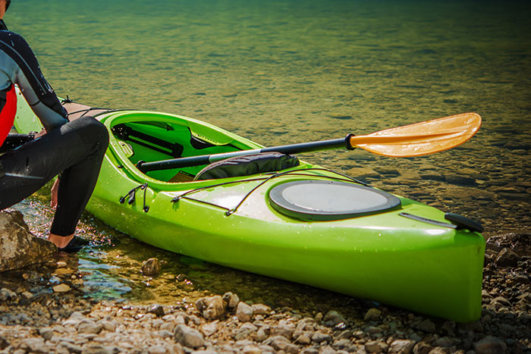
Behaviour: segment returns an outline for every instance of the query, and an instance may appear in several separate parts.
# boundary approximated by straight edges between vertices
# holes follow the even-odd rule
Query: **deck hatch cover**
[[[326,221],[339,220],[386,211],[397,207],[401,205],[400,199],[388,193],[368,187],[350,183],[335,181],[306,180],[283,183],[272,188],[269,192],[269,199],[273,208],[285,215],[293,218],[310,221]]]

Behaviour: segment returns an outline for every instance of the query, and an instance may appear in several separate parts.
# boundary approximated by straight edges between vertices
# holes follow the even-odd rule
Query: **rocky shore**
[[[484,275],[482,319],[473,323],[461,324],[361,300],[348,304],[348,311],[344,308],[331,309],[325,312],[311,311],[290,307],[273,308],[264,303],[253,303],[251,299],[242,299],[235,293],[215,294],[197,299],[176,298],[174,303],[137,303],[125,301],[99,301],[85,297],[81,289],[84,273],[77,271],[75,256],[57,255],[50,258],[43,257],[41,265],[0,273],[0,353],[229,353],[343,353],[347,352],[368,353],[531,353],[530,281],[530,233],[514,234],[491,235],[488,239]],[[155,276],[162,269],[156,258],[145,261],[141,271],[146,275]],[[177,276],[175,281],[185,281],[183,277]]]

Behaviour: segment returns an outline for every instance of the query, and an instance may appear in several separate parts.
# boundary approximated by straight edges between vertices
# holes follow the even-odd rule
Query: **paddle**
[[[360,148],[383,156],[400,157],[406,157],[421,156],[450,149],[467,141],[477,132],[481,125],[481,117],[475,113],[465,113],[456,115],[384,130],[370,134],[357,136],[350,134],[345,138],[312,142],[271,147],[259,149],[237,151],[233,152],[207,155],[203,155],[172,159],[153,162],[138,162],[137,167],[144,172],[208,164],[232,157],[268,152],[278,152],[289,154],[318,151],[345,147],[349,149]]]

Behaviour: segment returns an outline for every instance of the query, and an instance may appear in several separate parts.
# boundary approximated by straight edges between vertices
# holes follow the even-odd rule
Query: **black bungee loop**
[[[132,205],[135,201],[136,197],[136,193],[139,189],[144,191],[143,202],[143,211],[147,213],[149,210],[149,206],[146,205],[146,200],[148,183],[145,183],[135,187],[119,199],[120,203],[124,204],[127,198],[127,204]]]

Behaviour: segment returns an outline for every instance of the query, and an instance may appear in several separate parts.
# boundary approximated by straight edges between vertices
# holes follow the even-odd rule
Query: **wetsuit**
[[[58,192],[58,205],[50,232],[62,236],[67,236],[73,233],[94,188],[108,143],[108,133],[104,125],[91,117],[85,117],[69,122],[65,111],[51,87],[44,78],[34,54],[24,39],[18,34],[9,31],[0,20],[0,145],[2,145],[12,124],[12,115],[8,111],[13,105],[13,84],[18,86],[29,104],[47,131],[45,135],[14,149],[9,150],[0,156],[0,210],[19,202],[32,194],[57,175],[61,174]]]

